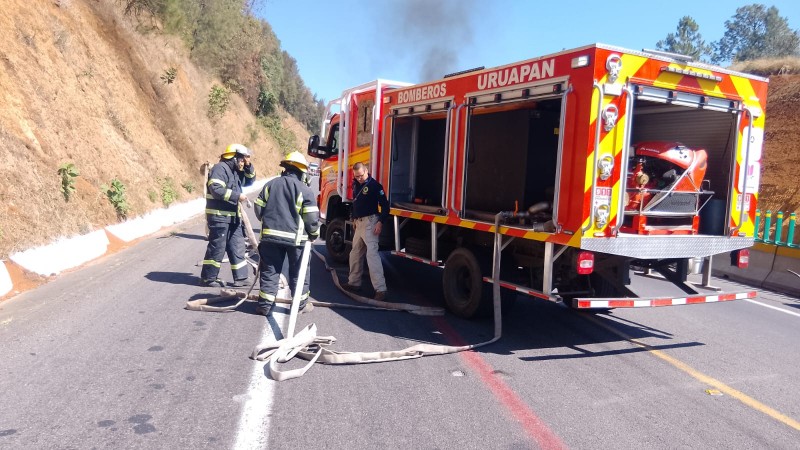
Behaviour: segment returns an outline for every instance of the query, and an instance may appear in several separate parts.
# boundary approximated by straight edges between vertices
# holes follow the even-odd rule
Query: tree
[[[669,33],[665,39],[657,42],[656,48],[660,50],[686,55],[691,57],[695,60],[704,60],[706,56],[710,56],[712,51],[711,46],[706,44],[699,32],[699,27],[692,17],[688,16],[684,16],[679,20],[676,33]]]
[[[164,31],[181,36],[189,49],[192,59],[202,67],[219,76],[224,85],[224,89],[240,95],[257,115],[277,119],[280,107],[291,114],[311,131],[317,131],[325,106],[313,95],[300,76],[296,60],[287,52],[281,49],[280,42],[267,22],[254,16],[254,11],[264,8],[268,0],[121,0],[127,14],[154,16],[163,26]]]
[[[726,31],[720,41],[713,44],[714,49],[713,62],[717,63],[742,61],[768,57],[779,57],[796,55],[800,54],[800,33],[789,28],[788,21],[785,17],[781,17],[777,8],[773,6],[768,8],[760,3],[737,8],[735,16],[725,22]]]

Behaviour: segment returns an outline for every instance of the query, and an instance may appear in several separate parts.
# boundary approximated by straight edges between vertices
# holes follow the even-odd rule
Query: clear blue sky
[[[526,0],[263,0],[256,14],[271,24],[283,48],[297,60],[300,74],[311,91],[327,101],[338,97],[344,89],[379,78],[417,83],[440,77],[444,74],[479,66],[492,67],[597,42],[633,49],[652,48],[669,33],[675,32],[680,18],[688,14],[697,22],[703,39],[708,43],[719,40],[725,31],[724,22],[731,19],[737,8],[757,2],[725,0],[669,0],[663,1],[629,0],[591,1],[565,0],[548,1]],[[792,29],[800,29],[800,0],[779,0],[762,4],[776,7]]]

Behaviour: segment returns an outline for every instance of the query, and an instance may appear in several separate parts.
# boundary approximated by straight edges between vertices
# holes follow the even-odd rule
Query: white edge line
[[[775,306],[769,305],[750,299],[742,299],[745,301],[761,306],[776,310],[777,311],[795,316],[800,317],[800,313],[798,313],[791,311],[786,310]]]
[[[265,367],[268,361],[254,361],[251,377],[239,422],[234,449],[239,450],[267,449],[269,439],[270,419],[272,414],[275,389],[277,382],[265,376]],[[270,340],[274,340],[272,329],[267,320],[264,320],[264,327],[260,339],[260,345],[266,344]],[[283,330],[288,314],[276,314],[274,310],[271,315],[276,321],[279,328]]]

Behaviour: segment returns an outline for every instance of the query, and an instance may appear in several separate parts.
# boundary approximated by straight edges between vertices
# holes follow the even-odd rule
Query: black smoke
[[[476,0],[402,0],[391,2],[392,13],[386,16],[391,22],[389,39],[393,42],[393,49],[403,49],[405,61],[419,66],[418,82],[424,82],[440,78],[446,74],[461,70],[459,58],[460,53],[470,48],[473,41],[473,34]]]

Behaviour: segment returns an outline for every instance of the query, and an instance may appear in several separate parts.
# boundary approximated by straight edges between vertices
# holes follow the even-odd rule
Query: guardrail
[[[800,243],[795,242],[795,230],[797,226],[797,218],[794,212],[790,213],[788,220],[788,225],[785,240],[783,231],[784,227],[784,214],[781,210],[775,213],[775,222],[773,227],[773,213],[769,210],[763,212],[757,209],[755,221],[755,242],[772,245],[793,248],[800,248]],[[763,221],[763,230],[761,226]]]

